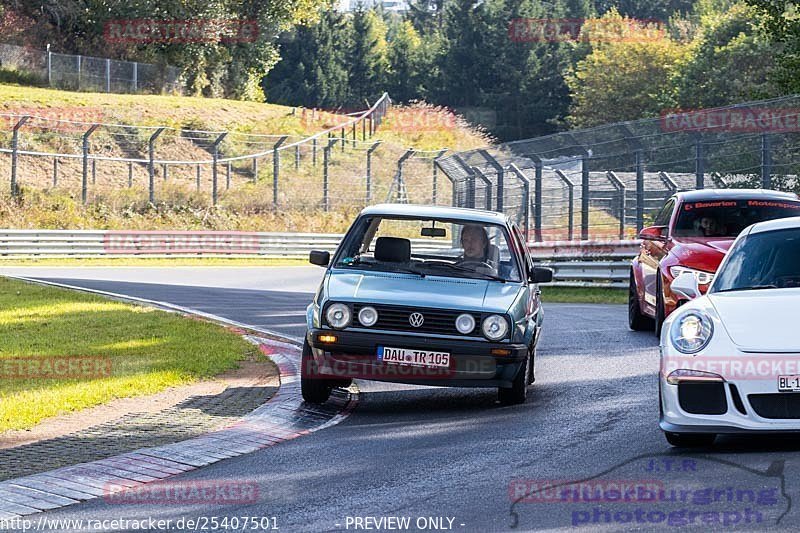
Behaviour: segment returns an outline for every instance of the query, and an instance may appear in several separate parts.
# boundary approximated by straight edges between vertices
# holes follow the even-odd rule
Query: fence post
[[[414,155],[415,151],[413,148],[409,148],[398,160],[397,165],[397,174],[392,185],[392,189],[396,183],[397,187],[397,193],[398,203],[408,203],[408,195],[403,175],[404,164],[407,159]],[[388,201],[390,201],[392,191],[390,189]]]
[[[94,159],[92,159],[92,184],[95,185],[96,183],[96,160]]]
[[[231,176],[232,164],[229,160],[226,165],[226,190],[230,190],[231,180]]]
[[[98,124],[94,124],[83,134],[82,141],[82,191],[81,195],[83,204],[86,204],[87,200],[88,184],[88,166],[89,144],[89,138],[94,131],[101,125]]]
[[[110,64],[111,59],[106,59],[106,92],[108,93],[112,92],[109,90],[111,89],[110,85],[111,85]]]
[[[135,93],[138,89],[138,62],[133,62],[133,92]]]
[[[257,158],[253,158],[252,167],[252,183],[257,183],[258,175],[258,162]]]
[[[504,208],[504,168],[497,161],[494,157],[489,154],[487,150],[480,150],[479,152],[495,171],[497,175],[497,197],[495,203],[496,207],[496,211],[502,213]],[[491,210],[491,205],[486,208]]]
[[[372,153],[378,148],[381,143],[382,142],[378,141],[369,148],[366,153],[366,204],[370,204],[372,197],[372,168],[371,161]]]
[[[128,165],[128,188],[131,188],[133,185],[133,162],[129,160]]]
[[[525,206],[523,210],[523,222],[525,230],[525,240],[526,242],[530,240],[530,180],[513,162],[509,167],[523,183],[523,198]],[[539,231],[539,237],[536,241],[540,240],[541,235],[541,231]]]
[[[370,114],[369,119],[369,133],[370,139],[374,134],[374,122],[372,114]]]
[[[221,143],[227,135],[227,132],[223,132],[217,137],[212,146],[212,157],[213,161],[212,166],[212,205],[216,206],[218,202],[218,169],[219,147]]]
[[[50,49],[50,44],[48,43],[46,47],[47,53],[47,68],[48,86],[52,86],[52,53]]]
[[[315,168],[317,164],[317,139],[315,136],[312,140],[312,164]]]
[[[704,152],[701,134],[697,133],[695,137],[695,163],[696,185],[696,189],[704,189],[704,175],[705,171],[704,166]]]
[[[366,120],[362,118],[361,123],[362,129],[362,141],[365,141],[366,139]]]
[[[556,168],[555,173],[568,187],[568,240],[572,241],[574,237],[574,191],[575,185],[566,175],[562,170]]]
[[[620,194],[619,217],[619,238],[621,241],[624,237],[625,219],[626,191],[626,187],[622,181],[618,177],[614,171],[607,171],[606,175],[611,183]],[[641,231],[638,228],[637,231]],[[637,223],[638,225],[638,218]]]
[[[772,165],[771,154],[771,139],[769,133],[762,133],[761,138],[762,149],[761,150],[761,181],[763,189],[772,189],[771,169]]]
[[[484,172],[477,167],[473,166],[472,169],[479,178],[483,181],[486,190],[484,209],[487,210],[491,210],[492,202],[492,184],[490,179],[486,176]],[[473,197],[472,199],[473,203],[472,207],[474,208],[475,197],[475,193],[473,191]]]
[[[280,170],[280,154],[279,149],[289,136],[282,136],[273,146],[273,205],[278,206],[278,186]]]
[[[162,173],[163,181],[165,181],[165,183],[168,179],[168,171],[167,164],[165,163],[163,164],[162,165]]]
[[[346,134],[345,127],[341,127],[341,151],[344,152],[345,150],[346,138]]]
[[[58,170],[59,162],[57,157],[53,157],[53,188],[57,187],[58,183]]]
[[[644,171],[643,152],[638,149],[635,153],[636,181],[636,230],[637,234],[644,228],[644,203],[645,199],[644,188]],[[623,203],[623,217],[624,219],[625,207]],[[624,188],[622,192],[624,199],[625,193]],[[620,239],[623,239],[623,235],[620,235]]]
[[[301,157],[300,150],[300,144],[295,145],[295,169],[298,170],[300,166],[300,161]]]
[[[352,142],[353,148],[356,148],[357,144],[357,132],[356,128],[357,124],[356,122],[353,122],[352,127]]]
[[[329,164],[331,149],[339,140],[333,139],[328,141],[327,145],[323,147],[323,210],[328,213],[329,210]]]
[[[582,181],[581,188],[582,192],[581,205],[581,240],[588,240],[589,236],[589,202],[590,186],[588,160],[588,154],[581,157],[582,169]]]
[[[534,179],[534,224],[535,242],[542,242],[542,218],[543,214],[542,207],[542,202],[543,168],[543,164],[540,158],[536,157],[534,161],[534,168],[535,172]]]
[[[197,163],[196,168],[196,191],[200,193],[201,187],[201,165]]]
[[[81,70],[82,58],[81,54],[76,56],[77,60],[77,89],[80,90],[81,82]]]
[[[18,194],[17,187],[17,176],[18,154],[19,130],[30,118],[30,116],[22,116],[13,128],[12,139],[11,175],[11,192],[12,196],[16,196]]]
[[[440,158],[449,150],[444,149],[439,151],[437,155],[433,158],[432,171],[432,204],[435,205],[437,204],[438,196],[438,167],[437,163]]]
[[[149,179],[149,202],[154,204],[155,198],[154,190],[155,188],[155,177],[154,154],[154,145],[156,140],[164,130],[164,127],[159,127],[150,137],[148,143],[148,147],[149,161],[148,165]]]

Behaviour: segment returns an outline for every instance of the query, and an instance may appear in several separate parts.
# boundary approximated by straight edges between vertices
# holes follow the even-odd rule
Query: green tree
[[[686,46],[672,40],[665,32],[651,28],[637,27],[634,23],[613,10],[596,21],[596,25],[590,21],[584,28],[584,34],[592,46],[592,52],[585,58],[579,61],[566,78],[572,97],[572,105],[569,121],[570,125],[577,127],[587,127],[607,123],[659,115],[665,108],[674,107],[669,82],[685,53]],[[631,33],[626,36],[608,32],[611,27],[629,28]],[[601,35],[593,34],[595,26],[601,30]]]
[[[350,95],[349,100],[350,105],[360,105],[367,101],[374,101],[383,91],[386,81],[388,67],[386,34],[387,30],[385,22],[378,16],[374,10],[366,10],[360,5],[353,14],[350,22],[351,32],[351,45],[347,51],[347,58]]]
[[[771,77],[784,93],[800,93],[800,78],[797,74],[800,70],[800,7],[795,1],[785,0],[747,0],[747,3],[757,8],[760,13],[765,17],[764,28],[768,37],[773,44],[776,55],[776,67]]]
[[[676,99],[679,106],[686,108],[712,107],[776,96],[780,92],[771,80],[774,69],[774,53],[771,44],[760,28],[762,23],[761,16],[755,8],[738,3],[722,12],[708,13],[702,16],[698,34],[692,43],[684,60],[678,66],[675,83],[677,92]]]
[[[424,70],[422,68],[424,55],[422,39],[415,29],[410,20],[399,22],[398,27],[394,29],[392,38],[389,43],[388,56],[390,66],[386,89],[394,100],[404,102],[423,98],[426,94]]]

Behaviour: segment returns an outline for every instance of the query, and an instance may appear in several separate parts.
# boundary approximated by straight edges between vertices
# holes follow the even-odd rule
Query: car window
[[[514,241],[519,247],[519,252],[520,256],[523,260],[530,271],[533,266],[533,261],[528,252],[527,245],[519,229],[516,225],[512,225],[512,234],[514,237]]]
[[[514,250],[520,244],[515,244],[504,225],[457,221],[387,217],[362,217],[347,235],[334,264],[334,268],[359,268],[388,271],[405,271],[422,274],[472,278],[497,278],[507,281],[521,281],[518,257]]]
[[[670,199],[658,214],[654,220],[653,226],[668,226],[670,221],[675,204],[675,199]]]
[[[800,229],[793,228],[748,235],[737,242],[730,252],[728,260],[718,273],[711,292],[718,292],[757,287],[761,288],[770,287],[781,288],[800,287]]]
[[[673,231],[673,235],[679,237],[695,237],[706,238],[710,237],[729,238],[735,237],[745,228],[755,223],[768,220],[800,215],[800,202],[782,201],[770,201],[746,199],[744,200],[725,200],[686,202],[682,204]]]

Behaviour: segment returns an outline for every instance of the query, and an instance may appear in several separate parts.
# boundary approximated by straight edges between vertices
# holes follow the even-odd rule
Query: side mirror
[[[317,250],[312,250],[309,255],[309,262],[315,265],[326,267],[330,264],[330,252]]]
[[[674,279],[670,286],[670,290],[678,296],[691,300],[696,298],[701,295],[697,278],[693,273],[684,272]]]
[[[660,241],[666,241],[666,237],[664,234],[667,226],[651,226],[641,230],[639,234],[639,238],[643,240]]]
[[[553,270],[549,268],[541,267],[534,267],[530,275],[530,281],[535,284],[552,282],[553,276]]]

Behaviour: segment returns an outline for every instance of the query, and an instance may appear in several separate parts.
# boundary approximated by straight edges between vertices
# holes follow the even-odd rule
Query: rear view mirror
[[[679,296],[689,300],[695,299],[701,295],[699,288],[698,280],[695,274],[688,272],[684,272],[675,278],[670,285],[670,290]]]
[[[665,241],[666,239],[664,232],[666,230],[666,226],[651,226],[641,230],[639,234],[639,238],[643,240],[660,241]]]
[[[446,228],[440,228],[430,227],[432,228],[423,227],[421,231],[421,235],[425,237],[446,237]]]
[[[548,283],[552,282],[553,276],[553,270],[549,268],[541,267],[534,267],[532,273],[531,271],[530,280],[531,282],[536,284],[543,283]]]
[[[327,267],[330,261],[330,252],[317,250],[312,250],[309,255],[309,262],[316,265],[321,266]]]

